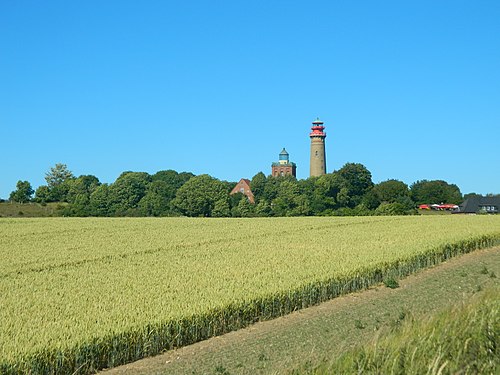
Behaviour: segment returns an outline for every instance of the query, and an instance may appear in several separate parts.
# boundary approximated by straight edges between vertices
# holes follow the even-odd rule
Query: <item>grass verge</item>
[[[342,355],[335,361],[322,364],[311,370],[296,370],[293,374],[371,374],[486,374],[500,373],[500,287],[492,287],[463,304],[449,308],[424,320],[407,319],[394,331],[380,338],[371,344],[357,348]]]

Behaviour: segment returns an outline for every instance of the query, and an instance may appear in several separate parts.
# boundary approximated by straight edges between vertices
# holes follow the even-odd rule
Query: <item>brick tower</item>
[[[287,151],[283,148],[279,155],[279,162],[272,162],[272,177],[291,175],[296,177],[296,164],[289,161],[289,155]]]
[[[326,162],[325,143],[326,133],[322,130],[324,130],[323,122],[318,118],[312,122],[313,126],[312,126],[310,135],[311,141],[310,164],[310,176],[318,176],[326,174]]]

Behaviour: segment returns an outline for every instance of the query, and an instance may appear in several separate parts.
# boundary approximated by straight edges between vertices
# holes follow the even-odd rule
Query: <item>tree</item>
[[[55,187],[60,185],[69,179],[75,178],[70,170],[68,169],[66,164],[58,163],[53,167],[51,168],[49,172],[46,173],[45,178],[48,188],[51,189]]]
[[[174,198],[177,190],[185,183],[191,178],[195,176],[192,173],[186,172],[179,173],[173,170],[166,170],[162,171],[159,171],[150,177],[152,182],[159,181],[163,181],[165,184],[162,189],[162,194],[165,194],[165,198],[170,202]]]
[[[460,190],[456,184],[448,184],[447,182],[440,180],[434,180],[430,181],[426,180],[422,180],[414,183],[410,186],[411,197],[417,205],[421,204],[444,203],[457,204],[461,203],[463,199]]]
[[[344,179],[346,186],[348,199],[348,206],[353,207],[360,203],[364,194],[371,188],[373,187],[372,176],[370,171],[363,165],[359,163],[346,163],[339,171],[334,172]]]
[[[475,198],[479,198],[484,196],[482,194],[478,194],[478,193],[473,192],[471,193],[464,194],[463,199],[466,200],[464,199]]]
[[[37,203],[41,203],[45,204],[47,202],[51,202],[50,196],[50,192],[48,186],[44,185],[40,185],[36,190],[35,195],[35,200]]]
[[[239,192],[232,194],[230,194],[229,199],[229,205],[232,217],[241,217],[241,213],[239,207],[238,207],[240,202],[243,198],[248,199],[243,193]]]
[[[133,215],[137,215],[138,204],[145,195],[149,184],[151,180],[151,176],[145,172],[123,172],[110,187],[110,191],[113,201],[112,210],[114,214],[120,216]]]
[[[372,188],[365,193],[361,201],[361,204],[366,208],[370,210],[374,210],[375,209],[379,206],[381,202],[378,195],[374,189]]]
[[[272,214],[271,205],[265,200],[260,200],[256,205],[254,210],[256,215],[256,216],[263,217],[267,217],[272,216]]]
[[[111,209],[112,201],[110,189],[109,185],[103,184],[98,187],[95,190],[91,195],[89,203],[90,209],[90,214],[94,216],[109,216],[111,213]]]
[[[340,207],[339,201],[345,203],[348,198],[346,191],[346,181],[337,173],[329,173],[331,174],[326,174],[314,179],[314,190],[311,199],[311,207],[314,214],[327,214],[333,210]]]
[[[393,215],[408,215],[409,213],[405,206],[403,204],[396,202],[392,203],[383,203],[375,210],[375,214],[378,215],[386,216]]]
[[[99,179],[92,175],[82,175],[77,178],[69,180],[64,183],[68,185],[67,199],[68,203],[74,203],[77,199],[81,200],[81,198],[77,198],[78,196],[82,197],[83,195],[88,200],[90,199],[90,195],[95,191],[100,184]]]
[[[221,199],[217,200],[214,204],[214,206],[211,212],[211,216],[214,217],[226,217],[230,216],[230,209],[228,201],[222,197]]]
[[[240,214],[241,217],[252,217],[254,212],[254,205],[250,203],[247,197],[243,196],[240,200],[238,204],[238,210]]]
[[[66,198],[65,199],[69,204],[64,211],[64,216],[88,216],[92,214],[90,206],[90,199],[91,195],[98,187],[100,183],[97,177],[90,175],[83,175],[76,178],[67,180],[54,189],[60,190],[60,187],[64,186],[67,192],[65,194]]]
[[[170,203],[172,199],[172,186],[162,180],[155,180],[148,185],[146,193],[138,204],[141,214],[147,216],[165,216],[171,213]]]
[[[255,202],[258,203],[263,196],[264,195],[264,191],[267,180],[266,175],[262,172],[260,172],[255,175],[252,178],[250,183],[250,187],[253,194],[254,194]]]
[[[211,216],[229,216],[229,192],[225,183],[206,174],[193,177],[186,182],[182,187],[178,189],[175,199],[172,201],[172,205],[184,215],[197,217],[198,216],[210,217]]]
[[[42,186],[37,189],[36,196],[36,200],[39,202],[60,202],[67,201],[67,195],[70,187],[69,182],[75,178],[71,171],[69,171],[66,165],[58,162],[54,167],[50,168],[49,172],[45,173],[45,179],[47,183],[46,189]]]
[[[16,185],[16,190],[12,192],[11,192],[9,200],[20,203],[25,203],[30,202],[34,191],[31,185],[28,181],[23,181],[19,180]]]
[[[280,216],[294,216],[309,215],[309,202],[305,196],[301,194],[299,185],[295,179],[283,179],[278,187],[278,192],[276,197],[272,202],[272,209],[275,215]]]
[[[376,195],[379,201],[382,202],[392,203],[401,198],[402,197],[410,197],[410,192],[408,186],[403,182],[395,179],[391,179],[386,181],[378,183],[374,186],[372,190]]]

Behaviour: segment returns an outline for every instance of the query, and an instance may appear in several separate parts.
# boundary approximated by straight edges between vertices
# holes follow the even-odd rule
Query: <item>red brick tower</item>
[[[289,161],[289,155],[287,151],[283,148],[279,155],[279,162],[272,162],[272,177],[291,175],[296,177],[296,164]]]

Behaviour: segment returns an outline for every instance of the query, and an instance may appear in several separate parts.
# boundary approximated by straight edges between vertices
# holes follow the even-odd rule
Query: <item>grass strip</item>
[[[404,323],[396,330],[368,345],[359,347],[342,355],[337,359],[329,363],[323,363],[312,369],[298,369],[291,373],[296,375],[303,374],[396,374],[489,374],[500,373],[500,288],[491,287],[465,304],[454,306],[424,320],[405,319]]]

